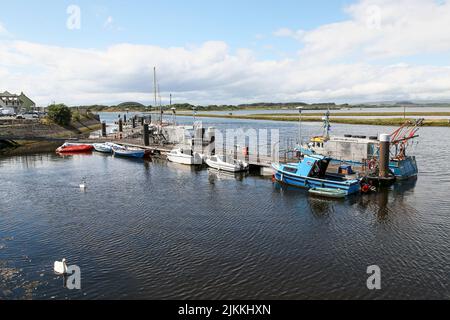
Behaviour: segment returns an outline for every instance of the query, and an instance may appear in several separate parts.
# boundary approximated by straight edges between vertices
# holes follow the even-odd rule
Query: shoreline
[[[58,147],[62,144],[61,142],[49,141],[34,141],[30,138],[31,139],[24,138],[24,140],[14,140],[16,146],[8,147],[0,150],[0,157],[18,156],[41,153],[46,153],[54,151]],[[75,124],[72,124],[72,128],[68,129],[69,128],[60,127],[59,132],[51,134],[47,137],[52,138],[68,138],[66,139],[73,138],[73,130],[77,130],[79,137],[83,138],[88,137],[90,133],[101,130],[101,122],[95,121],[97,123],[89,123],[85,124],[80,121]],[[91,118],[88,122],[93,121]]]
[[[413,118],[386,118],[366,119],[335,117],[331,116],[330,118],[333,123],[343,124],[358,125],[387,126],[398,126],[403,124],[407,121],[413,121],[418,120]],[[209,118],[237,119],[246,120],[269,121],[292,122],[299,122],[299,117],[279,115],[281,116],[253,115],[219,115],[197,114],[196,117]],[[450,118],[448,119],[425,119],[423,123],[423,127],[450,127]],[[311,117],[303,116],[303,122],[321,122],[323,121],[322,117]]]

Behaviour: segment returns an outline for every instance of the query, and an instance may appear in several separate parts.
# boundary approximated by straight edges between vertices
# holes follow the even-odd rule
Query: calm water
[[[245,110],[221,111],[209,111],[207,112],[197,111],[201,113],[206,113],[222,115],[226,115],[231,112],[235,115],[262,114],[290,114],[298,112],[294,109],[272,110],[254,110],[249,109]],[[383,107],[376,108],[356,108],[337,110],[330,111],[335,114],[343,113],[343,114],[351,112],[352,113],[356,112],[360,113],[387,112],[404,112],[405,109],[402,107],[393,107],[389,108]],[[450,107],[420,107],[415,106],[411,107],[407,107],[406,110],[408,112],[446,112],[450,111]],[[303,112],[304,114],[313,113],[325,113],[325,110],[304,110]]]
[[[198,170],[161,161],[150,162],[130,161],[97,154],[62,157],[52,154],[35,155],[0,159],[0,299],[32,298],[37,299],[97,299],[101,298],[156,299],[329,299],[338,298],[379,299],[450,298],[450,234],[449,199],[450,146],[436,139],[449,136],[450,130],[446,128],[423,128],[420,143],[415,149],[421,172],[418,180],[397,185],[387,192],[337,201],[310,198],[305,191],[285,188],[257,176],[238,177],[214,174],[206,169]],[[82,291],[70,291],[63,288],[63,279],[54,275],[52,268],[53,261],[64,257],[82,270]],[[221,128],[237,127],[252,128],[280,128],[283,137],[297,135],[297,125],[288,123],[204,119],[208,124]],[[382,291],[371,292],[366,289],[366,267],[375,264],[382,268]],[[391,132],[392,128],[335,125],[332,133],[362,133],[371,135],[381,132]],[[303,129],[305,135],[320,133],[320,125],[305,123]],[[87,192],[81,192],[77,185],[84,176],[88,182]],[[190,118],[179,118],[181,122],[189,122]]]

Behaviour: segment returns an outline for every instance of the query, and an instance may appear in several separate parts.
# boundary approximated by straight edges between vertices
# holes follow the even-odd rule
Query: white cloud
[[[10,37],[11,35],[8,31],[2,24],[0,21],[0,37]]]
[[[288,59],[280,58],[276,60],[258,59],[257,54],[248,49],[232,50],[223,41],[210,41],[197,46],[175,47],[162,47],[147,45],[118,44],[104,49],[87,49],[67,48],[9,39],[0,41],[0,91],[26,92],[42,105],[54,100],[73,104],[114,103],[131,100],[150,104],[152,100],[152,69],[156,65],[163,97],[168,97],[169,92],[174,93],[174,101],[203,104],[216,103],[221,104],[266,101],[304,101],[311,102],[326,101],[349,102],[392,100],[450,100],[450,66],[434,65],[432,60],[425,63],[405,63],[404,57],[411,55],[450,52],[450,36],[446,16],[450,16],[448,3],[438,5],[434,1],[414,0],[398,3],[363,0],[345,10],[351,15],[348,20],[321,26],[311,31],[294,31],[282,28],[273,34],[277,36],[291,37],[303,43],[298,57]],[[379,26],[376,17],[367,18],[367,13],[374,15],[374,5],[379,7]]]
[[[350,15],[350,20],[324,25],[316,29],[306,32],[300,39],[305,46],[301,51],[301,56],[306,59],[314,59],[321,62],[351,56],[360,59],[376,59],[395,58],[420,54],[449,52],[450,48],[450,1],[439,3],[433,0],[400,0],[396,1],[382,0],[363,0],[345,9]]]
[[[114,20],[112,16],[108,16],[104,23],[103,27],[106,29],[108,29],[112,28],[114,24]]]
[[[285,37],[292,38],[296,40],[300,41],[302,40],[305,33],[305,31],[301,30],[297,30],[297,31],[287,28],[281,28],[272,33],[274,36],[279,37]]]

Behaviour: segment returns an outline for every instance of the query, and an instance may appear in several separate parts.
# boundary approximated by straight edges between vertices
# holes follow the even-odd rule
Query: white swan
[[[54,272],[58,274],[63,274],[63,275],[67,273],[67,267],[66,260],[65,258],[61,260],[63,261],[55,261],[54,264]]]

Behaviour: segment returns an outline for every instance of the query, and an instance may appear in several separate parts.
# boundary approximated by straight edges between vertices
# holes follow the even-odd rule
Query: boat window
[[[283,170],[283,171],[291,173],[295,173],[297,172],[297,168],[295,167],[293,167],[285,166]]]
[[[330,161],[328,160],[320,160],[315,163],[309,175],[311,177],[320,178],[324,178],[326,174],[327,169]]]

